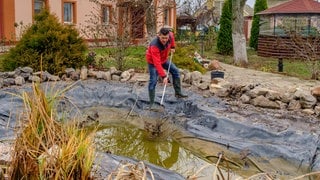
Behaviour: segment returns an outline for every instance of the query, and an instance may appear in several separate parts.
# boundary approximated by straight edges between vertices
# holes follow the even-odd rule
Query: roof
[[[260,14],[258,15],[265,14],[296,14],[307,13],[320,14],[320,3],[315,0],[293,0],[286,2],[277,6],[272,7],[263,11],[257,14]]]
[[[254,12],[253,8],[252,8],[248,5],[247,4],[244,6],[244,10],[243,14],[245,17],[248,16],[253,16]]]

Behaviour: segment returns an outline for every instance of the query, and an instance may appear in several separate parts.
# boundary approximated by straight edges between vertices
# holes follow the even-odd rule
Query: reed
[[[82,129],[79,129],[75,120],[70,123],[63,124],[58,121],[56,109],[56,100],[61,94],[58,93],[48,97],[38,84],[32,84],[32,92],[28,93],[26,92],[22,95],[25,111],[20,121],[23,125],[21,131],[19,132],[15,141],[12,163],[10,169],[10,177],[13,179],[91,179],[90,174],[91,168],[94,160],[95,152],[93,141],[95,132],[88,132]]]

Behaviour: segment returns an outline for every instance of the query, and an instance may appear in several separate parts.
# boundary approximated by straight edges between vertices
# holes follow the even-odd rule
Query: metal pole
[[[166,77],[167,79],[169,77],[170,65],[171,67],[173,53],[171,52],[169,63],[168,69],[167,72],[168,70]],[[164,87],[161,100],[160,105],[163,105],[164,95],[165,95],[166,87],[167,84],[165,84]]]

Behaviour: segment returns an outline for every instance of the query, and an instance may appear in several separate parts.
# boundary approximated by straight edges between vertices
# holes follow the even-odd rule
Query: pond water
[[[131,126],[124,126],[108,125],[110,126],[105,126],[97,132],[96,137],[97,150],[105,152],[109,152],[114,154],[134,158],[132,159],[142,160],[176,172],[186,177],[189,177],[195,175],[201,179],[212,179],[212,177],[215,167],[212,163],[197,156],[192,152],[181,145],[176,141],[169,137],[166,140],[162,137],[153,137],[147,132]],[[229,171],[229,177],[234,178],[241,177]],[[223,176],[227,177],[227,172],[223,170]]]
[[[265,159],[256,157],[247,158],[246,154],[236,153],[223,146],[208,140],[200,139],[195,137],[177,125],[160,119],[153,119],[147,116],[141,116],[132,114],[128,117],[128,112],[117,108],[95,107],[86,110],[87,114],[99,112],[98,120],[101,125],[97,132],[95,142],[98,151],[107,152],[114,154],[148,162],[176,172],[186,177],[193,175],[201,176],[204,179],[212,179],[213,172],[215,171],[216,164],[219,160],[219,155],[223,154],[224,159],[220,161],[218,166],[221,170],[222,176],[232,179],[241,179],[250,177],[267,171],[272,177],[276,177],[282,179],[288,179],[305,173],[305,169],[301,168],[299,169],[282,159]]]
[[[222,176],[232,179],[240,179],[252,176],[262,172],[253,162],[248,160],[240,155],[229,150],[224,146],[205,140],[200,139],[195,137],[177,125],[159,119],[155,119],[145,116],[140,116],[132,114],[128,117],[128,112],[117,108],[93,107],[84,111],[88,114],[100,112],[98,119],[100,126],[96,134],[95,142],[98,151],[107,152],[114,154],[148,162],[176,172],[186,177],[196,174],[204,179],[211,179],[216,167],[220,154],[224,154],[224,159],[221,160],[219,166]]]

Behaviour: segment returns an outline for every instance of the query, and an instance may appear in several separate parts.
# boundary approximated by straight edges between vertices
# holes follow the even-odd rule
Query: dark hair
[[[161,28],[159,32],[159,34],[165,35],[169,34],[170,31],[166,28]]]

